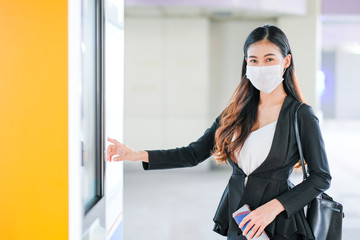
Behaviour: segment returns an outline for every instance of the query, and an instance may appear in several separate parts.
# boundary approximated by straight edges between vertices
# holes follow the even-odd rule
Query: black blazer
[[[262,164],[248,176],[228,157],[228,161],[233,169],[232,174],[221,198],[213,220],[215,221],[214,231],[233,240],[247,239],[241,235],[241,231],[232,217],[232,213],[246,203],[252,210],[275,198],[277,198],[286,209],[276,217],[274,221],[264,229],[271,239],[277,239],[277,235],[282,239],[299,239],[295,235],[300,236],[304,239],[315,239],[305,217],[303,209],[308,203],[322,192],[329,188],[331,179],[326,153],[317,118],[314,114],[311,106],[304,104],[298,110],[298,120],[300,136],[305,159],[308,165],[310,176],[306,180],[294,187],[289,178],[294,166],[299,160],[299,155],[296,143],[294,127],[294,113],[300,102],[288,94],[282,105],[276,126],[273,141],[268,155]],[[195,166],[206,159],[210,157],[210,153],[215,143],[214,138],[215,132],[219,124],[221,113],[213,123],[198,140],[191,143],[185,147],[163,150],[147,150],[149,158],[149,163],[143,162],[143,170],[179,168]],[[247,184],[244,188],[244,177],[248,177]]]

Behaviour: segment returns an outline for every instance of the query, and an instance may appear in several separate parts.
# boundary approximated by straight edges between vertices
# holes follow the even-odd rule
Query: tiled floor
[[[224,167],[219,170],[209,171],[207,166],[203,163],[193,168],[175,169],[170,170],[144,171],[140,163],[126,163],[124,178],[124,240],[214,240],[227,239],[212,231],[213,225],[212,219],[223,191],[231,174],[230,167]],[[360,158],[358,153],[360,148],[360,122],[335,122],[327,121],[321,126],[333,178],[331,187],[328,193],[344,205],[346,216],[344,220],[343,239],[349,239],[356,240],[360,239],[360,205]],[[301,180],[301,175],[293,175],[295,183]]]

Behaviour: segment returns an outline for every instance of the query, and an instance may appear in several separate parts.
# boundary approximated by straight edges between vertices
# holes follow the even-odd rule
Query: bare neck
[[[283,87],[283,84],[279,84],[279,86],[269,94],[266,94],[260,91],[260,94],[259,107],[267,107],[277,105],[282,103],[287,95]]]

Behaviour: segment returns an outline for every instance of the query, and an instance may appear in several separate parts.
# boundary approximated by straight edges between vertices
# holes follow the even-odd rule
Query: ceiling
[[[242,18],[272,18],[277,17],[280,15],[306,15],[306,0],[298,0],[294,1],[284,0],[220,0],[165,0],[125,0],[125,16],[151,17],[164,16],[181,17],[204,16],[217,19]]]

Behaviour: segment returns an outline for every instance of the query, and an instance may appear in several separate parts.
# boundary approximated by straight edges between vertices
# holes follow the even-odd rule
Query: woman
[[[214,217],[214,231],[225,236],[230,240],[237,240],[246,239],[245,235],[251,230],[248,239],[257,238],[264,230],[271,239],[277,240],[290,239],[314,239],[312,232],[305,218],[303,207],[319,194],[329,188],[331,178],[323,141],[317,119],[312,110],[311,106],[304,104],[299,108],[298,115],[299,130],[305,159],[311,175],[306,180],[294,187],[288,179],[294,167],[299,167],[299,155],[296,143],[294,128],[294,116],[295,110],[302,101],[300,91],[295,77],[294,66],[290,47],[286,36],[280,29],[274,26],[265,25],[252,31],[246,40],[244,47],[244,57],[242,69],[242,78],[228,105],[199,139],[185,147],[165,150],[154,150],[136,151],[127,146],[112,139],[108,140],[114,144],[108,147],[108,160],[119,161],[123,160],[142,161],[144,170],[177,168],[194,166],[213,155],[217,162],[228,162],[234,169]],[[238,225],[232,217],[232,213],[247,203],[253,211]],[[243,232],[239,229],[248,223]]]

